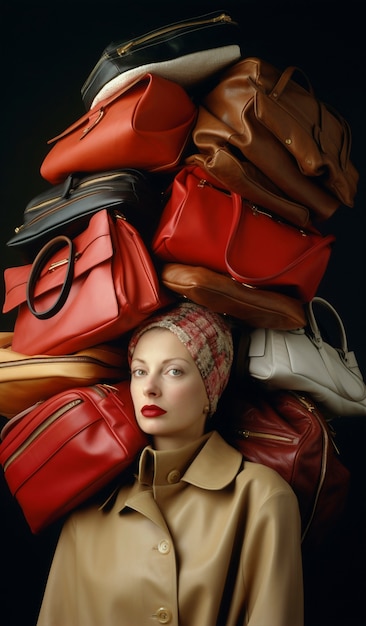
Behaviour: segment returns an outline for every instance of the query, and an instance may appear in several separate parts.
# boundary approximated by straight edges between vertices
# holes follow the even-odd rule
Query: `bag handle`
[[[327,109],[335,117],[342,128],[343,134],[343,141],[339,156],[341,169],[346,170],[350,155],[350,142],[351,134],[349,125],[343,117],[332,107],[323,103],[315,97],[315,92],[309,79],[305,72],[300,68],[296,66],[288,66],[283,72],[269,94],[270,99],[277,101],[280,98],[288,83],[293,77],[294,72],[299,72],[305,80],[307,90],[317,104],[319,109],[319,118],[318,127],[314,127],[314,138],[316,142],[325,153],[328,147],[324,143],[323,136],[327,139],[328,134],[324,129],[324,120],[326,117],[325,113]]]
[[[47,144],[52,144],[67,136],[80,127],[86,122],[90,122],[88,126],[82,130],[80,140],[84,138],[101,120],[104,117],[105,109],[126,92],[130,90],[138,84],[145,82],[148,84],[152,79],[152,75],[148,73],[141,77],[139,77],[129,83],[99,103],[71,125],[59,134],[47,141]]]
[[[68,297],[72,284],[74,276],[74,264],[77,258],[72,240],[66,236],[60,235],[47,242],[41,249],[34,260],[26,286],[26,299],[29,309],[34,316],[40,320],[49,319],[61,310]],[[37,282],[46,263],[56,251],[66,243],[68,247],[68,255],[63,259],[51,265],[48,269],[50,273],[62,265],[67,264],[67,268],[65,278],[58,297],[54,304],[50,308],[43,311],[37,311],[34,304],[35,298],[35,290]]]
[[[328,301],[316,295],[310,302],[306,304],[306,311],[310,329],[311,329],[313,342],[318,348],[322,348],[323,344],[323,339],[314,314],[313,305],[318,304],[332,313],[337,324],[340,334],[341,344],[340,348],[345,359],[348,352],[348,347],[346,334],[343,322],[336,310]]]
[[[333,306],[326,300],[317,296],[312,299],[306,306],[306,312],[311,333],[310,339],[318,350],[332,378],[336,383],[338,388],[342,390],[344,397],[353,400],[347,389],[343,384],[342,380],[338,375],[336,370],[333,366],[332,361],[325,348],[321,333],[316,320],[313,309],[313,304],[318,304],[331,312],[337,324],[340,334],[341,345],[340,348],[335,348],[344,364],[351,370],[351,364],[349,361],[349,356],[346,333],[342,320]]]
[[[288,66],[283,72],[280,76],[277,82],[271,91],[269,95],[272,99],[278,99],[282,94],[288,83],[292,79],[294,72],[299,72],[305,80],[308,92],[315,98],[315,94],[311,83],[308,77],[304,71],[300,68],[296,66]]]

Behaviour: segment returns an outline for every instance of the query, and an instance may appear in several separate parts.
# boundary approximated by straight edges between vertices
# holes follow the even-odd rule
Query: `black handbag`
[[[26,207],[23,216],[23,224],[15,229],[15,235],[7,242],[7,246],[21,248],[31,260],[47,241],[61,234],[73,238],[86,228],[92,215],[101,209],[118,210],[138,230],[145,243],[149,243],[159,219],[161,210],[160,194],[148,174],[134,169],[101,171],[91,175],[72,174],[61,185],[55,185],[33,198]]]
[[[224,11],[216,11],[211,13],[172,23],[122,42],[111,42],[105,49],[80,90],[86,110],[95,106],[98,102],[147,72],[151,72],[175,82],[188,90],[241,58],[239,25]]]

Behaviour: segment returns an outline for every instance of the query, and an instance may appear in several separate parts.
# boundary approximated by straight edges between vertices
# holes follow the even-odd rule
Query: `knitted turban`
[[[147,331],[154,328],[164,328],[174,333],[185,346],[193,359],[202,377],[210,404],[209,409],[209,416],[216,411],[218,401],[227,384],[233,359],[233,343],[230,329],[222,317],[206,308],[188,301],[180,304],[167,312],[158,314],[145,320],[134,332],[130,340],[128,350],[129,363],[131,363],[134,350],[140,337]]]

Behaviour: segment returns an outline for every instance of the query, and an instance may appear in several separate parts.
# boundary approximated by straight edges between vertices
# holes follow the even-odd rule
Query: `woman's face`
[[[209,407],[209,401],[201,375],[194,361],[182,342],[169,329],[155,328],[145,332],[136,345],[131,364],[131,393],[138,424],[143,431],[152,437],[155,449],[173,449],[181,447],[198,438],[204,433],[205,423]]]

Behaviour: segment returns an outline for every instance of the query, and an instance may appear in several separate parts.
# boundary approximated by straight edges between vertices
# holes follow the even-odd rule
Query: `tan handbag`
[[[310,210],[310,218],[324,220],[330,217],[341,204],[352,206],[357,187],[358,173],[350,160],[351,134],[348,124],[338,112],[318,100],[306,77],[307,88],[303,87],[291,78],[297,72],[304,79],[303,71],[295,67],[288,67],[283,73],[268,63],[258,58],[246,58],[226,70],[217,86],[202,100],[197,121],[193,131],[193,139],[201,154],[193,156],[188,160],[204,167],[231,190],[254,202],[258,203],[299,225],[305,225],[306,208]]]
[[[97,383],[118,381],[128,378],[129,372],[126,349],[121,345],[110,343],[98,345],[76,353],[56,356],[42,355],[29,356],[13,351],[12,346],[13,332],[0,332],[0,415],[9,419],[38,402],[49,398],[53,395],[76,386],[89,386]]]

